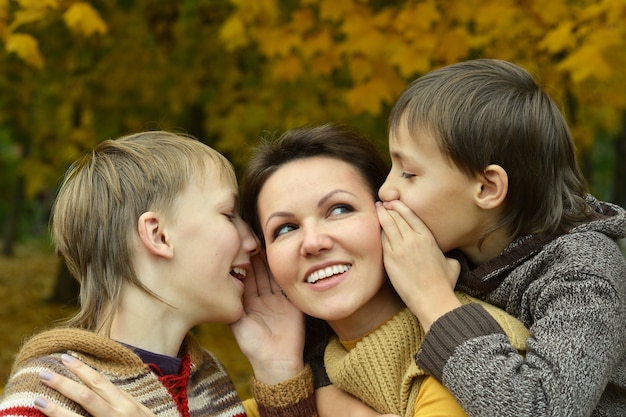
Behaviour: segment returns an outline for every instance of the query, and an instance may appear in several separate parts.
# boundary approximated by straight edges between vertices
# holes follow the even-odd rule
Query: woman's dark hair
[[[260,239],[264,246],[263,236],[259,222],[257,206],[259,195],[265,183],[279,168],[288,163],[297,160],[314,157],[328,157],[343,161],[351,165],[358,172],[369,187],[373,197],[377,199],[378,190],[384,181],[388,172],[388,166],[375,145],[354,129],[340,124],[326,124],[322,126],[297,128],[287,131],[278,138],[263,138],[260,144],[253,151],[253,155],[246,168],[242,183],[242,211],[243,217]]]

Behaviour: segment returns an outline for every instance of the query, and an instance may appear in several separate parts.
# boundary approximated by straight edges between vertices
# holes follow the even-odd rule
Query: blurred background
[[[247,149],[261,137],[302,125],[337,121],[355,126],[386,150],[386,119],[393,101],[410,81],[434,68],[477,57],[506,59],[527,68],[562,107],[577,144],[579,161],[591,190],[597,197],[626,207],[626,2],[622,0],[404,0],[0,0],[0,300],[0,390],[7,378],[13,354],[26,336],[75,311],[76,284],[53,254],[47,234],[48,214],[63,172],[74,159],[103,140],[142,130],[163,129],[189,133],[225,154],[240,172],[248,157]],[[248,396],[249,368],[225,326],[208,326],[197,329],[197,336],[227,364],[242,395]]]

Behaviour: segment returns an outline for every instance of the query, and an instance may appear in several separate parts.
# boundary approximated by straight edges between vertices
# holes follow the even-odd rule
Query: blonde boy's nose
[[[241,221],[241,223],[238,227],[242,242],[242,247],[247,253],[254,254],[259,250],[260,244],[259,240],[256,236],[251,230],[249,226],[245,222]]]

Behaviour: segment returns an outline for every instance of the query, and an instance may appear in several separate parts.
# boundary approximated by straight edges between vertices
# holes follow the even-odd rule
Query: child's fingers
[[[401,239],[402,238],[400,229],[396,223],[396,220],[393,216],[393,212],[387,209],[381,205],[377,205],[377,213],[381,227],[384,233],[384,237],[386,242],[390,244]]]
[[[79,378],[84,382],[84,386],[66,377],[53,373],[48,372],[41,375],[42,382],[73,401],[79,404],[95,417],[106,416],[153,416],[154,414],[124,391],[120,389],[102,375],[79,360],[68,355],[62,355],[63,364]],[[41,410],[47,415],[46,411],[51,412],[55,416],[71,416],[76,415],[48,401],[48,406]]]
[[[383,207],[396,213],[402,218],[402,222],[409,226],[414,232],[421,234],[425,234],[430,235],[430,231],[420,218],[407,206],[399,200],[392,200],[394,201],[384,202]],[[398,220],[396,217],[396,223]]]

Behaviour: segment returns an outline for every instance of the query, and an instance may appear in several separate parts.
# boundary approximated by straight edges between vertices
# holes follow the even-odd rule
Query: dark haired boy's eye
[[[402,179],[403,178],[408,178],[406,179],[412,178],[416,176],[415,174],[408,173],[403,171],[401,174]]]

